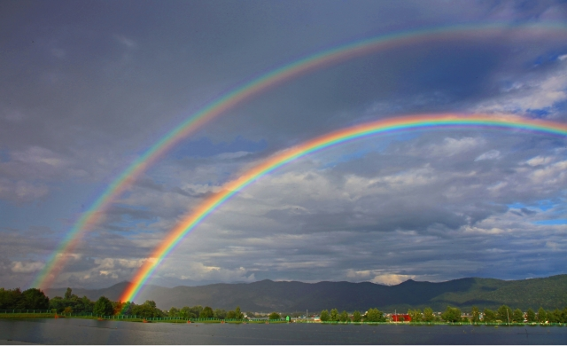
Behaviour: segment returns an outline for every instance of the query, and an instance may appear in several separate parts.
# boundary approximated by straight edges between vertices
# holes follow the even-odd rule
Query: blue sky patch
[[[567,223],[567,219],[558,219],[556,220],[547,220],[537,221],[533,222],[533,224],[540,225],[566,225]]]

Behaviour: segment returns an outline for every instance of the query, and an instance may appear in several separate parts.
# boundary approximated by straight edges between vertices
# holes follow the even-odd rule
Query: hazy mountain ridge
[[[313,311],[335,308],[348,311],[363,310],[373,307],[386,311],[430,307],[437,311],[443,310],[449,305],[469,309],[473,304],[479,307],[496,309],[503,304],[516,308],[537,310],[541,306],[547,310],[566,306],[567,298],[567,274],[542,278],[508,281],[496,279],[466,278],[437,283],[408,280],[398,285],[388,286],[366,282],[358,283],[344,282],[330,282],[306,283],[294,281],[278,282],[266,280],[251,283],[227,284],[216,284],[201,286],[179,286],[171,288],[147,285],[136,300],[137,304],[147,300],[154,300],[161,309],[199,305],[225,309],[233,309],[238,305],[244,311]],[[123,282],[104,289],[73,289],[73,293],[79,296],[85,295],[94,301],[103,295],[116,301],[129,283]],[[48,297],[63,296],[66,288],[45,290]]]

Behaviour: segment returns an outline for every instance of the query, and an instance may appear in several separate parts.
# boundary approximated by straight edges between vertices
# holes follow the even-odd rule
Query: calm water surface
[[[511,327],[459,326],[363,325],[279,324],[268,325],[264,324],[191,324],[143,323],[70,319],[28,319],[24,320],[0,320],[0,344],[16,343],[67,344],[560,344],[567,345],[567,327]]]

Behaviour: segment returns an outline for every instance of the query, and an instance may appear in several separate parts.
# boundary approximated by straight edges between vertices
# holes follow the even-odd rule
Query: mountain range
[[[468,310],[474,305],[481,309],[485,308],[496,309],[503,304],[524,310],[531,308],[536,311],[540,307],[547,309],[564,308],[567,303],[567,274],[522,280],[504,280],[484,278],[464,278],[441,282],[433,282],[408,280],[397,285],[388,286],[366,282],[357,283],[347,282],[330,282],[306,283],[294,281],[276,281],[266,280],[250,283],[224,284],[214,284],[202,286],[179,286],[171,288],[147,285],[137,298],[136,303],[153,300],[159,308],[166,309],[177,307],[201,305],[230,310],[240,305],[241,311],[267,312],[320,311],[324,309],[334,309],[352,311],[357,310],[364,311],[370,308],[378,308],[383,311],[405,311],[411,309],[430,307],[436,311],[443,311],[448,306],[459,307],[463,310]],[[73,293],[94,300],[103,295],[112,300],[117,300],[129,283],[123,282],[104,289],[73,289]],[[49,297],[63,296],[66,288],[55,288],[44,291]]]

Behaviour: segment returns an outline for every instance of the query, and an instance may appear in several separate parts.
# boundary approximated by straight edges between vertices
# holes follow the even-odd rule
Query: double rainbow
[[[48,259],[46,264],[32,283],[32,287],[48,288],[64,266],[67,260],[78,244],[83,234],[94,227],[114,201],[151,165],[183,139],[214,118],[241,103],[267,90],[287,81],[310,72],[357,57],[384,49],[415,43],[448,39],[462,39],[468,37],[485,37],[489,33],[498,35],[519,34],[526,36],[545,33],[559,34],[565,38],[566,30],[565,24],[550,23],[533,25],[517,25],[497,24],[458,26],[419,30],[390,34],[358,41],[323,51],[298,60],[273,70],[260,76],[225,94],[206,105],[166,135],[137,159],[116,179],[109,185],[105,191],[76,222],[57,248]]]
[[[241,174],[239,178],[226,184],[222,190],[206,200],[176,226],[153,252],[140,268],[120,298],[121,302],[133,301],[144,285],[161,262],[191,230],[195,228],[210,214],[238,192],[261,177],[298,158],[329,147],[355,139],[373,135],[413,130],[429,129],[474,127],[488,129],[498,129],[528,131],[549,134],[566,138],[566,124],[562,124],[537,120],[532,120],[513,116],[461,115],[441,114],[443,115],[429,115],[400,117],[363,124],[333,132],[276,154],[249,170]]]

